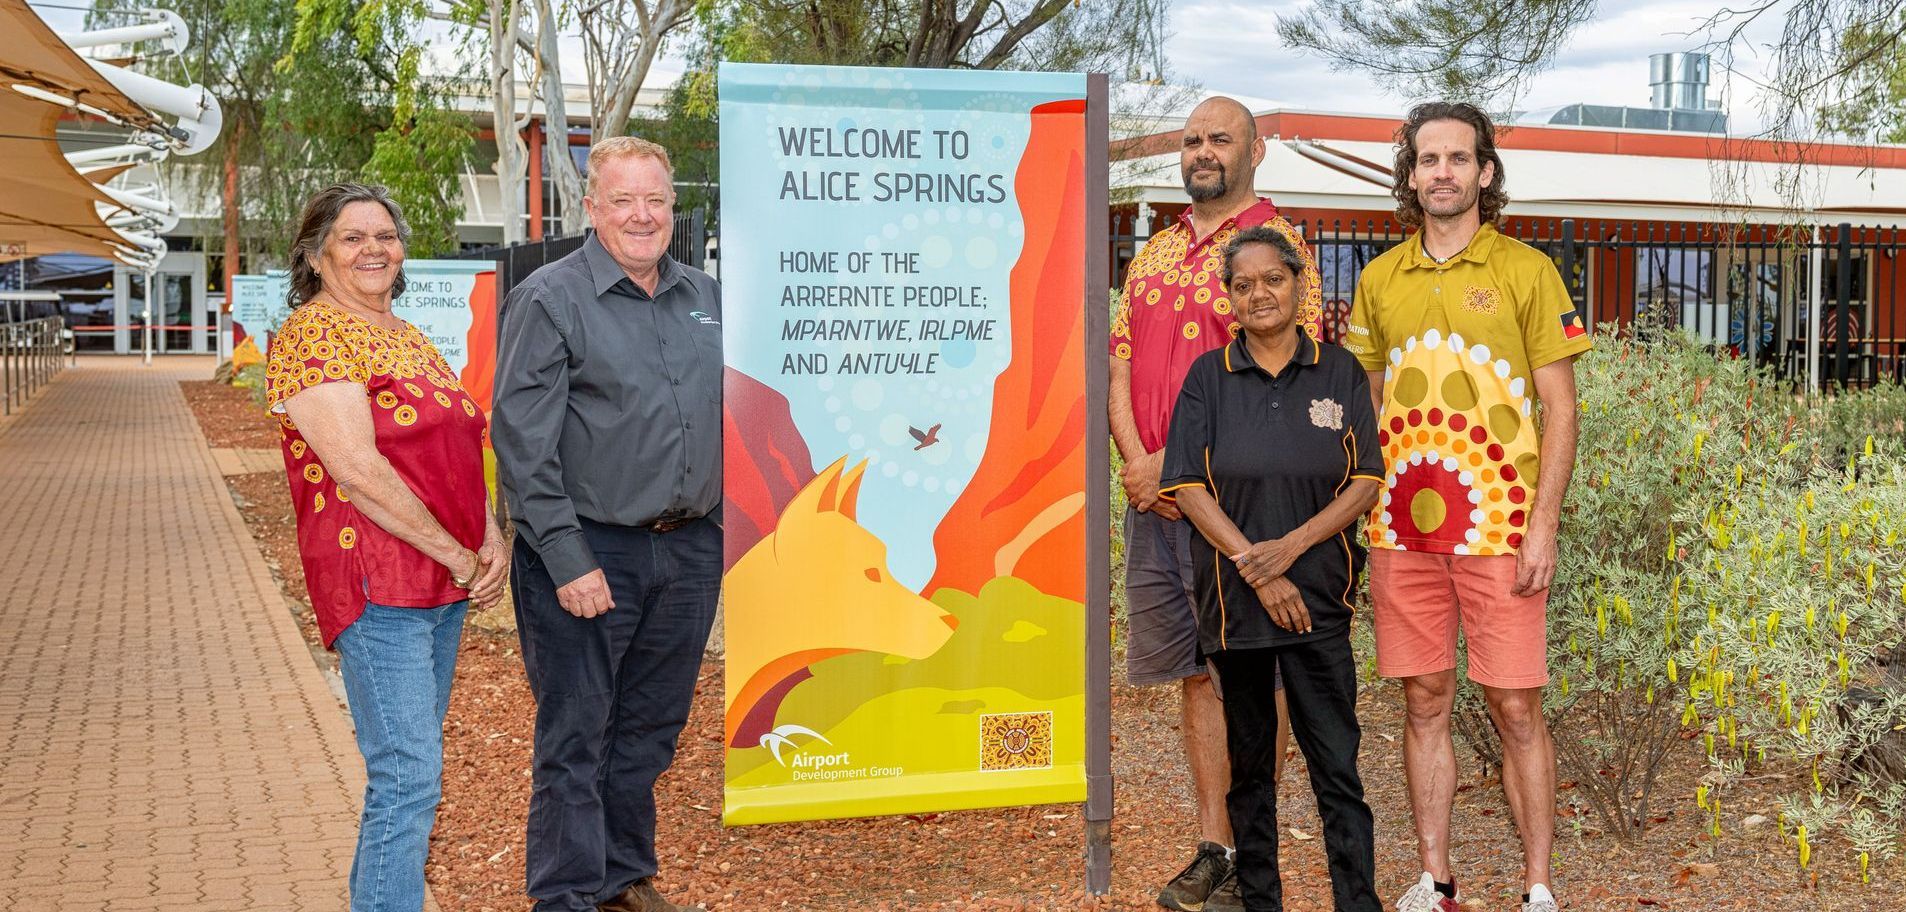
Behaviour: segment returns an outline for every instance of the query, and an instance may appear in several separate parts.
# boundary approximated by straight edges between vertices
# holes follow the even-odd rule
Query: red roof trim
[[[1636,132],[1520,124],[1501,131],[1497,145],[1503,149],[1777,163],[1805,162],[1817,165],[1906,169],[1906,147],[1824,143],[1802,144],[1691,133]],[[1329,140],[1392,143],[1402,119],[1306,112],[1276,112],[1255,118],[1261,136]],[[1134,139],[1114,146],[1115,159],[1157,154],[1175,150],[1182,141],[1182,129]]]

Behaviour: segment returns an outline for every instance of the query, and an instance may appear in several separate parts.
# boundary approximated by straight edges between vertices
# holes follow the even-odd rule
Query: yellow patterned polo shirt
[[[1420,233],[1370,262],[1359,278],[1344,345],[1368,371],[1383,373],[1384,401],[1378,424],[1385,474],[1384,489],[1367,527],[1371,547],[1450,554],[1503,555],[1516,553],[1527,525],[1539,474],[1540,442],[1534,411],[1534,370],[1588,350],[1591,341],[1550,257],[1484,224],[1464,250],[1440,264],[1424,252]]]

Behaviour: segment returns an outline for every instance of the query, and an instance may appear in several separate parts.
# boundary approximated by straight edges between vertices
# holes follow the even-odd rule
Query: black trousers
[[[537,706],[526,854],[526,886],[538,909],[583,912],[656,872],[654,783],[671,762],[689,711],[717,600],[722,556],[721,529],[705,518],[666,533],[582,521],[585,538],[604,572],[616,607],[590,620],[563,611],[547,569],[521,534],[516,539],[511,578],[525,666]]]
[[[1232,780],[1226,800],[1237,849],[1236,866],[1241,898],[1249,912],[1282,912],[1283,894],[1278,862],[1277,785],[1275,778],[1277,712],[1273,676],[1280,668],[1293,734],[1305,758],[1321,817],[1336,912],[1382,912],[1374,887],[1373,817],[1365,801],[1357,763],[1361,730],[1355,713],[1356,667],[1347,633],[1303,643],[1259,649],[1222,651],[1210,657],[1221,681]]]

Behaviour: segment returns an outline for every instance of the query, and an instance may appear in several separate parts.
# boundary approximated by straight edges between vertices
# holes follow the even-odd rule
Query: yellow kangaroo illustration
[[[950,637],[958,620],[894,580],[888,567],[885,545],[856,521],[857,497],[867,462],[845,470],[845,456],[813,478],[785,507],[773,531],[747,551],[724,577],[726,622],[725,731],[728,746],[750,748],[772,741],[776,711],[788,691],[812,675],[808,666],[824,658],[858,651],[871,651],[922,660],[937,651]]]

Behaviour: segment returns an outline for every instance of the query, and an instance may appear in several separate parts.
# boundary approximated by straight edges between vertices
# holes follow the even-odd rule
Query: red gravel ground
[[[1114,686],[1114,773],[1117,784],[1113,889],[1109,897],[1088,897],[1082,889],[1082,821],[1075,805],[728,829],[721,827],[720,664],[706,661],[678,761],[659,784],[661,887],[669,896],[724,912],[779,909],[1141,910],[1155,907],[1150,895],[1187,860],[1196,838],[1194,806],[1176,737],[1177,697],[1172,689]],[[1906,889],[1896,863],[1875,864],[1874,884],[1862,887],[1844,852],[1816,850],[1814,872],[1803,874],[1771,825],[1745,830],[1744,817],[1775,814],[1774,796],[1790,779],[1773,774],[1730,794],[1724,838],[1712,841],[1691,796],[1703,765],[1694,741],[1670,760],[1656,790],[1661,821],[1632,846],[1602,836],[1566,781],[1556,849],[1558,892],[1570,910],[1750,910],[1800,908],[1845,912],[1906,910]],[[472,627],[466,633],[446,729],[445,788],[427,873],[445,912],[527,909],[522,884],[533,709],[513,636]],[[1377,824],[1379,893],[1393,899],[1414,879],[1414,845],[1401,769],[1401,696],[1394,684],[1367,686],[1358,703],[1365,736],[1361,767]],[[1465,750],[1455,816],[1455,856],[1470,910],[1515,910],[1520,888],[1520,852],[1497,782],[1478,778]],[[1325,912],[1330,906],[1320,827],[1299,757],[1286,774],[1282,851],[1289,912]],[[268,473],[232,479],[232,492],[313,642],[284,478]],[[183,385],[213,446],[276,446],[276,431],[243,392],[211,383]],[[335,665],[333,657],[315,648],[317,660]]]

